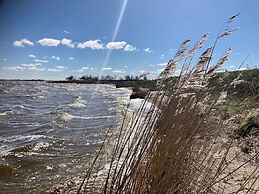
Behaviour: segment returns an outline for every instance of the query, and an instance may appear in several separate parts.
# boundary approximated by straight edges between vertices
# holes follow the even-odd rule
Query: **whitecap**
[[[45,99],[45,97],[43,96],[32,96],[32,99]]]
[[[30,109],[25,105],[15,105],[14,108],[23,109],[28,109],[26,110]]]
[[[11,114],[13,114],[13,111],[4,111],[6,112],[2,112],[1,111],[0,116],[5,116]]]
[[[83,103],[85,103],[85,101],[81,99],[80,95],[79,97],[78,97],[73,101],[74,102],[68,105],[69,106],[75,108],[79,108],[87,106]]]
[[[52,144],[50,144],[47,142],[39,142],[34,145],[32,150],[34,151],[38,151],[45,148],[47,148]]]
[[[66,122],[70,121],[73,117],[73,115],[71,115],[65,112],[58,113],[60,114],[60,119]]]
[[[1,114],[0,112],[0,116],[4,116],[7,115],[7,112],[2,112]]]
[[[54,167],[48,166],[46,166],[46,170],[52,170],[53,168]]]
[[[11,136],[7,137],[3,138],[5,137],[0,137],[0,141],[3,141],[5,143],[9,143],[19,141],[24,141],[28,142],[39,139],[39,138],[43,138],[46,136],[42,135],[29,135],[27,136],[18,135],[14,136]]]
[[[90,117],[92,116],[87,117],[77,116],[72,116],[72,118],[85,119],[85,120],[94,119],[101,119],[112,118],[116,116],[112,116],[106,115],[108,116],[102,116]]]

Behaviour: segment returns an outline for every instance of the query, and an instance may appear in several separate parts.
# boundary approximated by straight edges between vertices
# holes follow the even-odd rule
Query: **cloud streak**
[[[100,70],[105,71],[109,71],[113,69],[110,67],[104,67]]]
[[[48,63],[48,61],[46,60],[35,59],[34,61],[36,62],[43,63]]]

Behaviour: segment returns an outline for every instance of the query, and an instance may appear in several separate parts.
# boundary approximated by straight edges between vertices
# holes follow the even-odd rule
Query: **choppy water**
[[[103,85],[53,84],[43,82],[6,82],[2,81],[0,84],[0,155],[1,159],[0,166],[0,193],[38,193],[50,188],[54,185],[62,182],[70,177],[81,174],[85,169],[85,165],[91,160],[98,146],[102,143],[105,133],[110,126],[116,127],[120,119],[121,115],[119,107],[125,105],[129,95],[130,91],[126,89],[117,89],[111,86]]]

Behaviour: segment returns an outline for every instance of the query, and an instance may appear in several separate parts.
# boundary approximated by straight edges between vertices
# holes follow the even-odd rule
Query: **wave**
[[[109,115],[105,116],[98,116],[94,117],[88,116],[90,117],[75,116],[71,115],[73,117],[71,118],[83,119],[87,120],[94,119],[92,120],[97,119],[104,119],[109,118],[113,118],[116,116],[107,116]]]
[[[66,122],[70,121],[73,117],[73,115],[71,115],[65,112],[62,112],[58,113],[60,117],[60,119]]]
[[[30,108],[26,105],[16,105],[12,108],[18,109],[29,110]]]
[[[32,149],[34,151],[38,151],[44,149],[45,149],[51,146],[51,144],[47,142],[39,142],[35,144]]]
[[[9,110],[2,112],[0,112],[0,116],[6,116],[16,114],[22,114],[27,111],[32,110],[31,108],[30,108],[26,105],[14,105],[12,109],[14,110]]]
[[[15,147],[11,147],[5,146],[6,147],[1,147],[1,156],[4,156],[13,155],[17,157],[22,157],[26,155],[27,156],[36,155],[40,155],[44,156],[46,155],[50,155],[52,156],[54,154],[42,153],[40,152],[43,151],[50,147],[53,144],[46,142],[38,142],[38,143],[26,145],[26,146],[19,147],[13,148]]]
[[[9,111],[2,112],[1,111],[0,116],[5,116],[15,113],[13,111],[7,110]]]
[[[40,96],[31,96],[32,99],[45,99],[45,97],[43,96],[38,95]]]
[[[44,115],[54,115],[56,119],[61,120],[66,122],[70,121],[73,117],[73,115],[71,115],[68,113],[61,110],[56,110],[58,111],[49,112]]]
[[[19,141],[28,142],[36,140],[41,138],[45,138],[47,136],[41,135],[29,135],[25,136],[19,135],[15,135],[17,136],[11,136],[7,137],[3,138],[5,137],[0,137],[0,141],[4,142],[5,143],[9,143]]]
[[[78,97],[70,104],[68,104],[68,106],[74,108],[79,108],[87,106],[84,104],[86,101],[82,100],[80,96]]]
[[[62,111],[56,111],[58,112],[53,112],[48,114],[53,114],[57,115],[59,119],[63,121],[68,122],[72,119],[77,119],[90,120],[101,119],[114,118],[115,116],[106,115],[104,116],[89,116],[83,117],[85,116],[80,116],[72,115],[66,112]]]

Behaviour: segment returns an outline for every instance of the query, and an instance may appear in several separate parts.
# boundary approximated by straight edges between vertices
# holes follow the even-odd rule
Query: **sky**
[[[235,70],[249,54],[249,58],[242,68],[259,67],[259,22],[259,0],[143,0],[10,0],[0,0],[0,78],[9,79],[64,79],[71,74],[78,77],[85,75],[114,75],[118,77],[128,75],[138,75],[144,72],[149,72],[149,78],[155,78],[162,71],[169,59],[173,57],[181,42],[192,36],[194,44],[204,33],[210,32],[209,39],[204,46],[203,50],[212,45],[222,24],[231,16],[240,12],[240,16],[231,25],[239,30],[221,40],[217,45],[214,57],[216,61],[230,45],[234,48],[230,59],[222,69]]]

